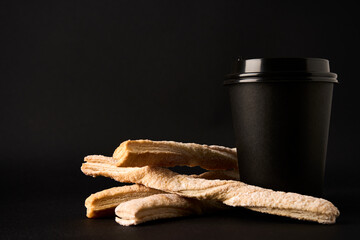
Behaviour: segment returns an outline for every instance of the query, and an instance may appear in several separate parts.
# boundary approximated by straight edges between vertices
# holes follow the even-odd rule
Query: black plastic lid
[[[337,74],[330,72],[329,61],[325,59],[317,58],[256,58],[252,59],[238,59],[235,68],[234,73],[227,75],[224,85],[247,82],[258,82],[303,81],[313,81],[337,83]]]

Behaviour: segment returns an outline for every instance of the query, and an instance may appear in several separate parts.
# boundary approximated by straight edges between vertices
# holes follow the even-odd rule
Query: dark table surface
[[[2,197],[1,202],[2,210],[0,228],[0,239],[143,239],[245,239],[280,239],[284,238],[295,239],[340,239],[353,238],[354,234],[360,233],[359,203],[360,197],[360,192],[358,188],[332,188],[325,191],[324,197],[333,202],[341,210],[341,215],[338,219],[336,224],[330,225],[324,225],[253,212],[245,209],[237,208],[224,212],[209,215],[188,217],[155,221],[132,227],[124,227],[117,224],[113,218],[105,219],[87,219],[85,215],[84,199],[88,196],[81,191],[77,193],[49,191],[50,194],[38,193],[30,194],[25,190],[21,192],[13,193]],[[61,188],[61,183],[56,187]]]

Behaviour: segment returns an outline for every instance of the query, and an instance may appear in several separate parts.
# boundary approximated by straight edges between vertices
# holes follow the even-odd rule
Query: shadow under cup
[[[257,59],[238,60],[235,73],[228,75],[224,84],[228,86],[232,111],[239,165],[240,179],[245,183],[281,191],[302,193],[308,195],[321,196],[322,194],[326,155],[330,120],[333,85],[337,83],[336,74],[330,72],[328,60],[315,58],[261,58]]]

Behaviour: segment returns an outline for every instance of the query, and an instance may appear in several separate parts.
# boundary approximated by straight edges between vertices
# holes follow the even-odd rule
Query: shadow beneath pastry
[[[360,187],[338,187],[331,189],[327,189],[326,193],[325,198],[332,202],[340,211],[340,215],[337,220],[337,224],[347,225],[358,224],[360,223],[360,218],[358,217],[360,213],[360,209],[356,207],[360,201]]]
[[[253,211],[245,208],[239,208],[241,207],[237,208],[234,208],[224,211],[213,214],[211,217],[217,218],[226,219],[230,221],[235,221],[243,223],[245,222],[248,223],[277,223],[281,224],[285,223],[294,224],[302,223],[309,224],[316,224],[316,223],[304,221],[300,221],[295,219],[274,215]]]
[[[207,171],[202,168],[197,166],[196,167],[180,166],[174,166],[176,167],[171,167],[169,168],[170,170],[180,174],[191,175],[195,174],[196,175],[202,174],[203,173]]]
[[[269,223],[274,224],[274,223],[283,224],[285,223],[290,224],[300,224],[298,223],[309,225],[320,225],[317,223],[304,221],[300,221],[295,219],[267,214],[252,211],[248,209],[242,208],[235,208],[219,212],[200,215],[194,215],[176,218],[160,219],[147,222],[136,225],[136,227],[141,227],[152,226],[166,224],[177,224],[181,223],[192,224],[212,224],[216,223],[227,224],[254,224],[252,223],[261,224],[265,224]]]

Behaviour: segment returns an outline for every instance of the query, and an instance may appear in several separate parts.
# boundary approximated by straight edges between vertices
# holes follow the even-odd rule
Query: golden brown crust
[[[175,193],[182,196],[187,197],[220,201],[230,206],[240,206],[249,208],[258,211],[262,210],[267,213],[323,223],[334,223],[337,216],[339,216],[339,211],[332,203],[324,199],[292,193],[288,193],[275,191],[245,184],[239,181],[223,180],[213,180],[199,179],[189,176],[178,174],[166,169],[156,167],[124,168],[114,166],[110,164],[89,162],[83,164],[81,169],[87,175],[94,176],[103,176],[112,178],[117,181],[122,182],[128,182],[142,184],[148,187],[171,193]]]
[[[122,143],[114,152],[113,157],[116,162],[116,166],[123,167],[133,167],[152,166],[163,167],[186,166],[194,167],[196,165],[208,170],[225,169],[237,169],[237,159],[236,150],[234,149],[213,145],[211,146],[192,143],[185,143],[169,141],[134,140],[129,140]]]

